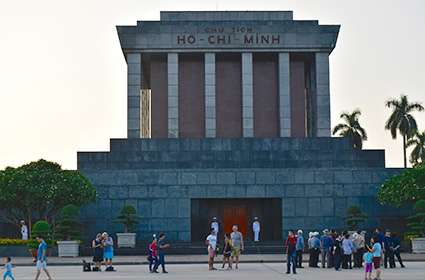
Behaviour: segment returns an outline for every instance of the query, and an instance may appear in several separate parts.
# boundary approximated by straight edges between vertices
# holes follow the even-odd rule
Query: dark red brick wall
[[[278,59],[277,54],[267,53],[253,53],[253,86],[254,132],[254,137],[279,137],[279,110],[278,87]]]
[[[150,71],[151,83],[151,138],[168,138],[168,89],[167,66],[167,56],[162,54],[154,54],[151,58],[151,67]]]
[[[223,54],[216,54],[216,136],[224,138],[235,138],[242,137],[242,92],[241,69],[241,53],[225,53]]]
[[[201,138],[205,137],[205,105],[204,82],[205,78],[204,59],[204,54],[179,54],[179,84],[178,88],[179,92],[179,138]]]

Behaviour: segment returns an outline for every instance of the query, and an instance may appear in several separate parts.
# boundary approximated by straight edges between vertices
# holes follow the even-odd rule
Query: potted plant
[[[363,224],[367,218],[367,215],[363,213],[359,207],[357,206],[352,206],[347,209],[347,213],[346,222],[349,231],[353,232],[359,230],[359,226],[362,222]]]
[[[412,249],[413,253],[425,253],[425,200],[419,200],[415,203],[414,208],[415,214],[409,217],[408,220],[409,221],[408,225],[414,233],[413,238],[411,238],[412,245]]]
[[[129,205],[125,205],[122,209],[119,215],[115,221],[117,223],[121,223],[124,227],[124,233],[117,233],[117,237],[118,247],[123,248],[135,248],[136,244],[136,233],[132,233],[135,227],[139,222],[140,217],[137,215],[137,211],[133,206]]]
[[[71,204],[62,208],[60,212],[58,222],[55,229],[56,229],[55,234],[57,238],[57,242],[58,246],[58,253],[59,257],[75,257],[79,256],[79,250],[81,234],[81,225],[79,221],[80,211],[79,207]]]
[[[50,224],[47,221],[41,220],[39,221],[38,221],[33,225],[31,233],[32,233],[32,238],[27,242],[27,246],[30,253],[33,258],[34,262],[36,261],[37,254],[38,242],[33,238],[38,237],[43,237],[48,244],[49,245],[51,244],[52,236],[52,232]]]

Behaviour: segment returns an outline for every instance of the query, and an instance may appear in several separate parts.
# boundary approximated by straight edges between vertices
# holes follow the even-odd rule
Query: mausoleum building
[[[110,152],[78,152],[78,169],[90,179],[98,190],[98,201],[85,210],[85,222],[89,232],[121,230],[112,221],[124,204],[131,204],[137,208],[142,219],[137,231],[141,239],[148,239],[153,233],[166,232],[171,239],[183,241],[201,241],[209,230],[209,223],[212,217],[218,217],[224,231],[230,231],[232,224],[238,224],[247,238],[251,238],[250,224],[256,216],[262,221],[262,237],[266,240],[280,240],[288,229],[320,230],[327,228],[344,229],[344,217],[349,206],[359,206],[369,217],[366,226],[371,227],[378,222],[396,226],[400,212],[379,206],[376,201],[376,191],[384,180],[399,171],[385,168],[385,154],[383,150],[354,150],[347,139],[331,138],[330,110],[329,57],[336,45],[340,25],[321,25],[317,20],[294,20],[292,11],[231,12],[161,12],[160,21],[139,21],[135,26],[118,26],[117,31],[127,65],[128,139],[111,139]]]

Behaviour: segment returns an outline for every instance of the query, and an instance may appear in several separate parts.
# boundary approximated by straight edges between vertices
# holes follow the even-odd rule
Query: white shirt
[[[26,225],[22,225],[21,228],[22,240],[28,240],[28,229]]]
[[[260,223],[258,221],[254,221],[252,227],[253,225],[253,230],[254,232],[258,231],[259,233],[260,229]]]
[[[208,241],[209,247],[210,247],[215,250],[217,245],[217,236],[215,235],[210,234],[207,238],[206,240]]]
[[[216,234],[219,232],[219,226],[218,222],[215,221],[211,223],[211,228],[213,228],[215,230]]]

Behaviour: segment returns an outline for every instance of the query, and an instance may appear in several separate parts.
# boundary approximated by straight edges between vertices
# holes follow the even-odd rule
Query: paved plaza
[[[252,280],[281,279],[302,279],[306,280],[321,279],[335,279],[354,280],[363,279],[363,270],[357,269],[341,271],[337,272],[331,269],[300,269],[298,275],[286,275],[284,269],[284,265],[277,263],[258,263],[254,264],[242,264],[238,271],[231,271],[219,270],[211,272],[207,271],[207,265],[200,264],[184,265],[168,265],[169,274],[151,274],[146,272],[147,267],[135,265],[117,266],[117,272],[82,272],[82,268],[78,266],[51,266],[50,270],[54,278],[58,280],[83,280],[100,279],[104,280],[113,279],[127,280],[134,279],[182,279],[186,280],[217,279],[237,279]],[[384,270],[383,279],[388,280],[392,279],[397,280],[405,279],[408,280],[423,280],[425,272],[425,262],[409,262],[406,269]],[[17,280],[25,280],[34,279],[34,267],[16,267],[15,274]],[[44,276],[40,279],[46,279]]]

